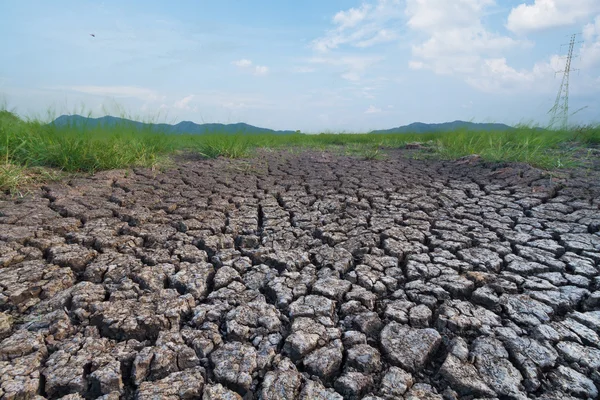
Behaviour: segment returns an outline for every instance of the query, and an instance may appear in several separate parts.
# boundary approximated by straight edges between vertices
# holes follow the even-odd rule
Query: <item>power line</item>
[[[569,43],[568,42],[569,47],[565,69],[561,71],[558,71],[554,74],[563,72],[563,78],[553,107],[548,111],[551,115],[549,126],[553,127],[558,123],[560,123],[560,129],[567,129],[568,125],[569,110],[568,106],[569,98],[569,77],[571,70],[575,71],[577,69],[571,69],[571,65],[575,43],[583,43],[582,41],[576,42],[576,38],[578,34],[573,34]]]

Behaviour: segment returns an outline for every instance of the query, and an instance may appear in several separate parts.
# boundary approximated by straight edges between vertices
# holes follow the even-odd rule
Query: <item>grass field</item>
[[[254,150],[260,148],[299,148],[333,150],[369,159],[383,158],[385,148],[402,148],[408,143],[417,141],[425,144],[428,153],[416,153],[417,156],[431,156],[446,159],[453,159],[472,154],[479,154],[483,160],[494,161],[524,162],[546,169],[551,169],[576,166],[580,159],[574,157],[575,149],[582,149],[600,144],[600,126],[584,126],[565,131],[542,131],[526,126],[507,132],[479,132],[457,131],[435,134],[337,134],[327,133],[315,135],[300,134],[286,135],[265,134],[261,135],[166,135],[152,130],[142,131],[125,124],[109,128],[92,128],[69,126],[57,127],[36,119],[24,120],[8,110],[0,110],[0,191],[15,191],[29,184],[58,179],[70,173],[91,173],[101,170],[127,168],[136,166],[159,167],[167,164],[171,155],[181,151],[193,151],[210,158],[221,156],[236,158],[251,156]]]

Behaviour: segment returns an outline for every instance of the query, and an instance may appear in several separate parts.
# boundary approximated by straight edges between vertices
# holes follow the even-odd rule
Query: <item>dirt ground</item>
[[[318,152],[265,152],[250,160],[180,160],[176,167],[162,173],[149,170],[111,171],[46,186],[23,198],[0,198],[0,399],[242,399],[547,399],[598,398],[600,376],[600,180],[581,171],[551,174],[521,165],[487,165],[473,158],[450,162],[412,160],[396,150],[385,160],[363,160]]]

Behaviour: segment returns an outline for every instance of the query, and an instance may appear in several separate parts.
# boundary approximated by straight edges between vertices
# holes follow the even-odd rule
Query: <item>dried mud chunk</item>
[[[542,377],[542,371],[548,370],[554,366],[558,357],[558,353],[551,346],[532,338],[524,337],[519,337],[511,328],[500,328],[495,331],[508,351],[513,361],[519,368],[526,378],[523,383],[528,392],[532,392],[537,390],[540,386],[540,380]]]
[[[358,301],[369,310],[374,310],[375,308],[376,302],[378,298],[376,294],[367,290],[360,286],[353,285],[352,290],[345,295],[345,300],[348,301],[356,300]]]
[[[77,284],[71,289],[71,301],[73,313],[81,322],[88,320],[90,315],[91,315],[92,305],[104,301],[107,294],[103,286],[104,285],[95,284],[85,281]]]
[[[178,247],[173,251],[173,255],[178,257],[182,262],[186,262],[195,263],[204,262],[208,260],[208,256],[206,252],[191,244],[185,244],[184,246]]]
[[[354,258],[350,252],[342,248],[337,247],[333,248],[326,245],[310,251],[314,263],[321,268],[330,268],[342,274],[346,273],[353,264]]]
[[[380,271],[384,271],[389,268],[393,268],[398,267],[398,258],[389,256],[377,256],[369,254],[365,254],[363,257],[363,264],[367,265],[376,270]]]
[[[32,227],[28,226],[19,226],[3,224],[0,224],[0,240],[11,243],[12,242],[16,242],[20,244],[24,244],[30,239],[35,238],[36,234],[36,229]]]
[[[380,355],[378,350],[366,344],[359,344],[349,349],[347,353],[347,365],[353,368],[360,372],[369,373],[378,372],[382,367]]]
[[[437,319],[435,325],[440,331],[447,329],[456,333],[489,332],[492,327],[502,326],[502,322],[500,317],[487,309],[474,305],[470,302],[455,300],[451,300],[445,302],[439,309]]]
[[[422,304],[417,306],[410,309],[409,313],[410,325],[414,328],[426,328],[430,326],[431,321],[432,317],[432,313],[430,309]]]
[[[159,332],[166,330],[179,329],[180,320],[182,315],[191,313],[193,301],[190,295],[178,296],[174,290],[166,289],[151,295],[143,296],[136,300],[123,300],[95,303],[92,306],[91,324],[98,327],[103,336],[119,340],[135,339],[141,341],[148,339],[152,340],[158,337]]]
[[[461,275],[444,273],[444,274],[438,277],[432,279],[429,281],[433,284],[438,285],[450,293],[451,296],[455,297],[468,298],[471,294],[475,286],[473,282],[469,280],[465,277]]]
[[[5,399],[19,399],[34,398],[39,391],[40,381],[40,369],[44,360],[47,355],[46,349],[44,348],[25,356],[15,358],[10,361],[0,361],[0,398]]]
[[[321,383],[310,380],[306,380],[304,385],[300,394],[299,400],[343,400],[342,396],[331,389],[326,389]]]
[[[14,243],[7,245],[2,245],[2,242],[0,242],[0,267],[6,267],[25,261],[39,260],[43,258],[43,254],[42,251],[35,247],[27,246],[21,246],[20,244]]]
[[[344,347],[349,348],[356,345],[367,344],[367,338],[365,334],[361,332],[355,331],[345,331],[342,336],[342,339]]]
[[[307,372],[320,378],[326,380],[330,379],[339,372],[342,363],[343,353],[343,346],[341,340],[335,340],[324,347],[316,349],[305,357],[304,356],[303,364]]]
[[[367,311],[346,317],[344,322],[348,325],[364,333],[369,337],[374,339],[378,338],[382,328],[383,328],[383,323],[379,316],[376,312],[371,312]]]
[[[440,374],[450,385],[450,386],[460,394],[466,396],[470,395],[475,396],[495,396],[495,393],[483,380],[475,366],[468,361],[468,356],[469,352],[467,342],[463,339],[457,336],[451,345],[451,349],[440,369]]]
[[[371,375],[366,375],[359,372],[350,372],[345,373],[336,380],[334,384],[336,391],[344,396],[344,399],[353,400],[360,400],[364,394],[370,390],[374,383]]]
[[[45,231],[46,230],[52,231],[58,235],[64,236],[68,233],[73,231],[77,231],[82,225],[81,219],[72,217],[68,217],[64,218],[61,218],[49,221],[44,227]]]
[[[19,357],[23,357],[39,351],[43,353],[47,353],[47,351],[43,335],[38,332],[32,332],[25,330],[17,330],[10,336],[0,342],[0,361],[8,361]]]
[[[280,313],[274,306],[265,302],[264,298],[261,296],[255,300],[237,307],[227,313],[226,318],[226,329],[228,337],[232,339],[241,341],[252,340],[258,335],[264,335],[271,333],[277,332],[281,329]]]
[[[271,253],[262,254],[258,259],[259,262],[270,266],[276,269],[280,272],[285,271],[298,271],[310,263],[309,255],[305,252],[300,250],[277,250]]]
[[[349,275],[356,276],[356,283],[364,288],[368,290],[373,290],[378,281],[383,277],[384,273],[380,271],[375,270],[370,267],[366,265],[361,264],[356,267]]]
[[[214,368],[215,380],[228,386],[242,394],[246,393],[251,387],[253,378],[252,376],[257,367],[257,354],[255,349],[251,346],[237,342],[226,343],[211,353],[210,358]]]
[[[555,324],[565,328],[569,331],[575,334],[580,342],[586,345],[595,347],[600,348],[600,338],[598,334],[593,330],[571,318],[567,318],[564,320]]]
[[[23,319],[23,326],[30,331],[40,331],[44,336],[51,335],[53,340],[62,340],[74,333],[76,329],[72,324],[70,318],[63,308],[46,314],[28,314]]]
[[[557,344],[556,347],[562,356],[569,362],[578,364],[582,367],[598,371],[600,370],[600,351],[596,348],[585,346],[572,342],[565,341]]]
[[[548,323],[554,312],[552,308],[538,301],[531,298],[530,296],[524,294],[522,295],[503,295],[500,299],[500,303],[507,314],[514,322],[520,325],[529,326],[533,327],[544,323]]]
[[[65,267],[69,267],[76,273],[83,273],[86,267],[98,254],[95,250],[91,250],[78,244],[69,244],[67,245],[57,246],[49,248],[49,262]]]
[[[479,304],[495,312],[501,311],[501,308],[499,304],[500,300],[495,290],[488,286],[482,286],[474,291],[472,294],[471,299],[473,303]]]
[[[204,381],[202,368],[197,367],[190,369],[173,373],[166,377],[160,380],[152,382],[143,382],[139,387],[135,397],[138,400],[145,400],[164,399],[169,400],[192,399],[196,399],[202,396]]]
[[[560,244],[565,247],[568,251],[577,252],[587,251],[592,252],[600,252],[600,236],[592,234],[582,233],[580,234],[565,234],[561,235]]]
[[[56,352],[52,353],[46,363],[43,372],[46,381],[45,390],[49,396],[54,397],[71,393],[78,393],[85,397],[96,397],[102,394],[107,394],[113,391],[119,391],[123,388],[121,378],[120,363],[109,355],[110,350],[113,344],[106,339],[101,338],[77,336],[60,343]],[[97,370],[98,374],[92,374]]]
[[[289,305],[289,315],[291,318],[308,317],[316,319],[320,317],[326,317],[334,321],[336,315],[335,306],[336,302],[323,296],[311,295],[301,297]]]
[[[182,262],[177,273],[169,278],[171,285],[177,289],[181,293],[191,293],[195,299],[200,300],[204,299],[208,293],[209,287],[215,274],[215,270],[212,264],[204,262],[190,264],[192,263]]]
[[[420,243],[416,242],[403,241],[397,240],[391,238],[383,239],[383,248],[387,254],[400,260],[402,260],[407,255],[424,253],[428,251],[428,248],[424,245]]]
[[[395,322],[391,322],[381,331],[381,344],[383,352],[393,365],[401,367],[411,372],[415,372],[422,369],[437,349],[441,342],[441,336],[435,329],[415,329]]]
[[[329,340],[327,328],[311,319],[303,317],[299,317],[294,320],[291,329],[291,334],[287,337],[282,351],[295,361],[300,359],[319,346],[325,345]]]
[[[571,252],[567,252],[561,257],[561,261],[564,261],[567,265],[566,269],[570,272],[592,278],[596,276],[600,273],[598,269],[595,265],[593,260],[589,258],[580,256],[576,254]]]
[[[175,274],[176,269],[175,265],[166,263],[168,264],[160,264],[153,266],[143,266],[142,268],[138,269],[131,274],[131,279],[140,286],[142,290],[159,291],[166,288],[168,284],[168,276]]]
[[[278,364],[276,370],[267,372],[263,381],[259,399],[264,400],[294,399],[298,397],[302,381],[302,376],[296,369],[292,362],[287,359],[283,359]]]
[[[422,383],[415,383],[410,389],[404,396],[404,400],[443,400],[443,398],[431,385]]]
[[[28,261],[8,267],[0,269],[0,305],[2,302],[2,295],[9,297],[6,302],[18,310],[22,313],[43,300],[49,299],[62,291],[72,286],[75,280],[75,276],[71,270],[67,268],[62,268],[56,265],[46,264],[43,260],[37,261]]]
[[[264,289],[268,282],[272,282],[278,275],[278,271],[263,264],[259,264],[261,265],[254,266],[250,268],[244,273],[243,277],[243,281],[249,289],[254,290],[259,290]]]
[[[485,248],[472,248],[461,250],[458,253],[459,258],[473,265],[477,270],[493,272],[499,272],[503,264],[503,261],[497,253]]]
[[[234,281],[241,281],[241,278],[238,272],[233,268],[228,266],[225,266],[218,268],[215,274],[213,282],[215,291],[228,285]]]
[[[199,361],[194,350],[184,344],[184,340],[179,332],[175,332],[169,333],[161,332],[154,347],[144,347],[137,355],[133,361],[132,378],[137,386],[145,380],[155,381],[166,377],[172,373],[194,367],[199,365]]]
[[[180,331],[187,345],[194,349],[198,357],[204,360],[214,349],[222,344],[222,338],[220,334],[218,325],[210,322],[206,322],[197,329],[193,329],[188,327],[185,327]]]
[[[276,277],[271,281],[267,283],[266,293],[271,299],[275,301],[278,308],[285,308],[295,299],[301,296],[308,294],[309,288],[315,281],[315,275],[314,268],[305,267],[301,272],[285,272],[280,276]]]
[[[326,278],[322,278],[316,281],[313,286],[313,293],[327,297],[338,301],[342,301],[345,295],[351,288],[352,284],[348,281],[339,279],[332,277],[328,277]]]
[[[570,314],[570,317],[575,320],[591,329],[596,331],[600,331],[600,311],[592,311],[588,312],[583,313],[579,312],[574,312]]]
[[[242,400],[242,397],[237,393],[226,388],[220,384],[214,384],[210,385],[205,385],[202,400]]]
[[[12,329],[13,321],[13,317],[9,314],[2,312],[0,312],[0,340],[1,340],[9,336],[10,336]]]
[[[381,394],[387,398],[398,398],[406,393],[407,390],[410,389],[414,382],[412,375],[400,368],[393,366],[391,366],[384,375],[381,382]]]
[[[120,254],[120,253],[113,251],[108,251],[101,254],[92,262],[88,264],[83,275],[85,280],[95,283],[102,283],[117,282],[129,276],[134,269],[143,267],[141,261],[131,255]]]
[[[470,354],[470,357],[474,358],[474,364],[485,383],[499,395],[504,396],[509,396],[513,398],[526,398],[525,394],[522,390],[521,382],[523,378],[519,370],[514,367],[508,358],[508,353],[502,344],[499,340],[491,337],[479,337],[473,342]]]
[[[579,397],[591,399],[593,398],[597,398],[598,394],[598,390],[593,381],[582,374],[570,368],[560,365],[553,371],[548,374],[548,385],[569,394]]]
[[[384,316],[389,319],[402,324],[408,324],[409,320],[409,313],[411,308],[416,306],[415,303],[404,300],[395,300],[388,303],[385,308]]]
[[[94,396],[116,394],[117,398],[119,398],[118,394],[122,392],[123,386],[121,368],[121,363],[116,360],[101,366],[90,374],[88,379],[90,387],[89,390]]]

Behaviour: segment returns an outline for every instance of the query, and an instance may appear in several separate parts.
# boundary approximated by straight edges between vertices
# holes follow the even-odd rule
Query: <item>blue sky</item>
[[[562,78],[554,72],[563,69],[569,34],[580,32],[573,67],[580,70],[571,76],[570,110],[588,106],[573,116],[572,121],[581,123],[600,122],[600,1],[596,0],[353,0],[155,1],[60,1],[6,0],[1,3],[0,37],[3,59],[0,69],[0,100],[23,116],[45,116],[48,110],[55,114],[89,112],[96,116],[124,113],[139,119],[154,119],[164,122],[243,122],[275,129],[299,129],[306,132],[332,131],[360,132],[397,126],[415,122],[443,122],[457,119],[514,124],[521,122],[546,123]]]

